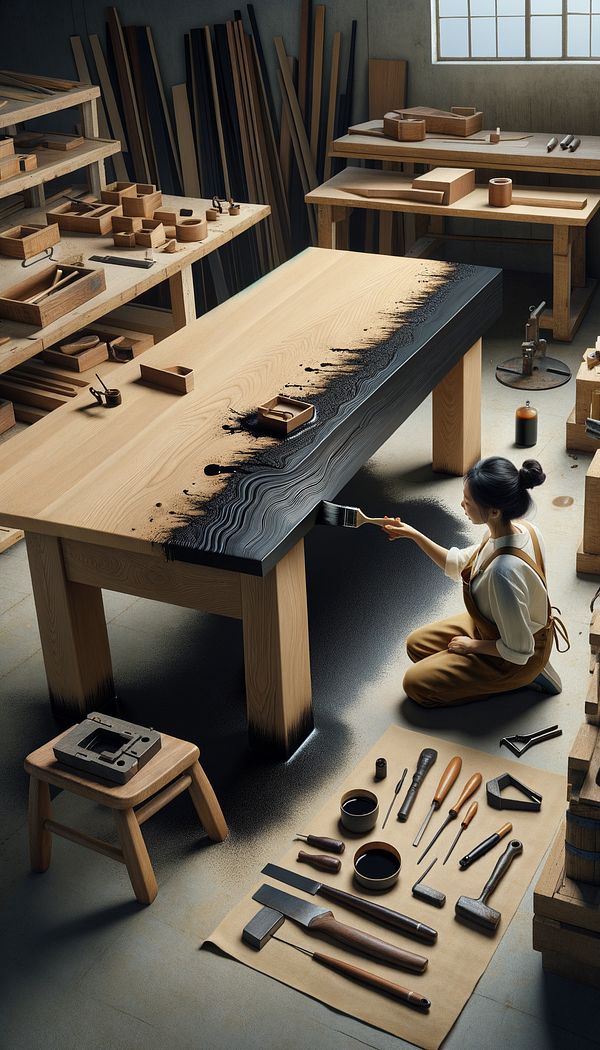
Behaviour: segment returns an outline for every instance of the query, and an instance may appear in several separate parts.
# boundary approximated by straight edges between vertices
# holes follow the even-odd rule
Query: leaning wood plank
[[[142,145],[144,146],[149,174],[147,182],[160,186],[159,172],[153,134],[154,128],[151,122],[147,104],[148,92],[152,87],[147,83],[142,66],[142,62],[139,50],[137,28],[133,26],[124,26],[123,32],[129,58],[129,64],[134,90],[134,95],[142,136]]]
[[[225,146],[221,111],[215,67],[211,33],[210,28],[207,24],[203,29],[204,34],[207,59],[215,117],[225,192],[227,198],[231,197],[227,158]]]
[[[191,117],[187,92],[187,87],[185,83],[172,86],[173,104],[181,163],[183,192],[188,196],[197,198],[201,196],[200,186],[196,156],[194,145]]]
[[[287,196],[281,169],[274,128],[271,117],[271,111],[269,103],[270,94],[265,83],[256,36],[252,35],[249,39],[249,62],[254,71],[254,78],[259,96],[256,107],[263,126],[267,163],[273,183],[279,221],[285,243],[289,246],[290,240],[290,221]],[[290,251],[285,247],[282,262],[290,255]]]
[[[139,181],[150,182],[150,175],[146,151],[144,143],[130,65],[121,24],[116,8],[107,8],[108,28],[112,44],[127,129],[135,176]]]
[[[315,168],[318,163],[318,152],[322,90],[325,22],[325,5],[318,5],[315,10],[313,37],[312,88],[311,99],[310,146]]]
[[[406,102],[407,61],[401,60],[391,60],[368,58],[368,72],[369,120],[381,119],[386,112],[403,108]]]
[[[72,36],[70,40],[78,75],[83,83],[92,83],[82,42],[80,37]],[[100,136],[105,139],[110,139],[111,135],[105,105],[105,99],[101,96],[98,100],[98,119]],[[128,173],[121,153],[112,155],[112,162],[115,172],[115,176],[118,181],[128,181]],[[123,145],[121,141],[121,151],[123,151]]]
[[[302,149],[298,137],[295,123],[282,77],[278,70],[278,81],[280,89],[283,107],[290,130],[292,145],[298,169],[303,190],[305,196],[309,192],[308,185],[309,187],[308,177],[304,165]],[[308,206],[307,211],[311,240],[312,245],[318,245],[318,237],[317,226],[313,208]]]
[[[328,109],[325,148],[326,154],[324,164],[324,180],[326,181],[331,177],[332,161],[330,154],[331,146],[334,134],[339,75],[341,44],[341,32],[335,32],[332,45],[330,75]]]
[[[300,38],[299,47],[298,74],[298,97],[299,107],[303,118],[307,116],[308,87],[309,49],[311,14],[312,0],[301,0]]]
[[[291,77],[283,40],[283,37],[275,37],[274,42],[280,70],[295,129],[297,139],[301,152],[302,162],[306,175],[306,180],[310,190],[315,188],[318,183],[318,179],[300,109],[296,92]]]
[[[283,182],[286,192],[289,197],[290,187],[290,179],[292,144],[290,126],[287,118],[285,106],[282,99],[280,122],[279,156]],[[294,82],[297,63],[293,56],[288,56],[288,62],[292,79]]]
[[[254,61],[255,55],[252,44],[252,37],[244,35],[249,92],[250,95],[257,138],[257,147],[263,169],[265,195],[265,200],[271,204],[271,215],[266,225],[271,235],[271,249],[274,265],[279,265],[286,260],[280,213],[280,198],[276,191],[274,177],[275,173],[274,169],[278,164],[277,154],[273,159],[269,156],[265,126],[265,113],[261,111],[261,102],[258,91],[257,76],[257,67]]]
[[[106,108],[113,136],[120,141],[122,152],[126,154],[129,150],[126,137],[105,58],[100,41],[97,35],[90,35],[89,39],[96,68],[97,74]]]
[[[172,156],[180,185],[182,182],[182,174],[175,142],[169,109],[168,108],[166,99],[151,28],[146,25],[145,30],[147,38],[155,76],[163,113],[164,120],[170,145],[171,146]]]

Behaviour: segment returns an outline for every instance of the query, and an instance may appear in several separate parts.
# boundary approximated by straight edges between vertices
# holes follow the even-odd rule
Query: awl
[[[478,809],[478,802],[473,802],[470,806],[465,816],[462,821],[459,829],[442,863],[445,865],[451,854],[462,833],[468,826],[476,814]]]
[[[430,820],[433,815],[440,807],[443,801],[456,780],[462,768],[462,760],[459,756],[455,756],[450,762],[443,773],[432,801],[430,809],[417,834],[413,842],[413,846],[418,846]]]
[[[387,927],[401,932],[425,943],[433,944],[437,939],[437,931],[424,923],[372,901],[357,896],[330,885],[325,884],[274,864],[269,863],[262,869],[262,873],[288,885],[313,895],[318,895],[341,905],[353,911],[358,912]]]
[[[482,777],[481,773],[475,773],[470,777],[453,807],[449,811],[448,815],[443,823],[419,858],[418,864],[422,861],[431,847],[450,822],[458,817],[458,813],[464,804],[479,787],[482,782]]]
[[[423,973],[427,967],[428,959],[398,947],[356,928],[341,923],[336,920],[331,910],[317,907],[301,899],[264,883],[253,896],[254,900],[292,919],[304,927],[310,932],[326,935],[330,940],[387,964],[416,973]]]

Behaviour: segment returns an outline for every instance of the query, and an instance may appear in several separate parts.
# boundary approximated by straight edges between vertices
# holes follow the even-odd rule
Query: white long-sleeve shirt
[[[525,665],[534,652],[534,634],[547,623],[547,592],[539,576],[522,559],[500,554],[482,573],[474,576],[471,591],[475,605],[484,618],[496,625],[500,636],[496,643],[499,655],[511,663]],[[474,562],[473,573],[491,556],[495,549],[508,546],[520,549],[535,561],[533,545],[529,532],[521,523],[512,522],[520,532],[493,540],[491,536]],[[460,580],[462,571],[479,544],[462,549],[453,546],[448,552],[444,573],[451,579]],[[537,528],[533,526],[537,535],[544,559],[545,555],[543,539]]]

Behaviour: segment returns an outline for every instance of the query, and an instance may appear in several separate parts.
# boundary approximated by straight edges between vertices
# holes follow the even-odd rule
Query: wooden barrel
[[[570,878],[595,885],[600,885],[600,811],[598,820],[579,816],[568,810],[567,815],[565,846],[565,874]]]

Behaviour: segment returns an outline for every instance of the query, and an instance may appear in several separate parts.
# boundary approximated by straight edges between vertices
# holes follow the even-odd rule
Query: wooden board
[[[335,125],[341,46],[341,32],[336,32],[333,36],[330,66],[330,74],[325,147],[324,176],[325,180],[330,178],[332,167],[332,159],[330,153]]]
[[[404,108],[406,101],[406,88],[408,64],[405,60],[368,58],[368,96],[369,120],[381,119],[385,113]]]
[[[24,537],[24,532],[21,530],[0,526],[0,553],[2,553],[8,549]]]
[[[200,369],[203,378],[186,397],[174,398],[140,384],[138,362],[120,365],[103,379],[121,390],[124,405],[111,411],[78,412],[79,398],[23,435],[18,435],[19,470],[0,453],[0,522],[55,533],[72,537],[145,552],[159,542],[172,558],[260,575],[266,574],[313,525],[320,499],[331,499],[366,460],[459,361],[501,311],[501,271],[436,262],[309,249],[256,284],[145,353],[149,365],[180,365]],[[256,407],[281,391],[315,404],[315,420],[286,439],[257,435],[251,424]],[[77,460],[69,459],[69,472],[56,474],[48,465],[62,462],[66,448],[78,447]],[[210,463],[238,469],[218,475],[204,473]],[[168,472],[156,468],[162,461],[170,463]]]
[[[194,144],[190,112],[186,84],[181,84],[172,86],[172,93],[177,135],[181,161],[183,187],[185,195],[199,197],[201,193]]]
[[[146,182],[150,181],[150,172],[146,150],[143,137],[139,111],[135,94],[131,69],[119,16],[116,8],[107,8],[108,29],[112,45],[115,63],[128,134],[128,141],[133,163],[135,179]]]
[[[464,197],[475,189],[475,173],[473,169],[448,168],[435,168],[413,179],[413,188],[418,188],[438,190],[443,190],[444,194],[443,204],[447,205],[454,203]]]

